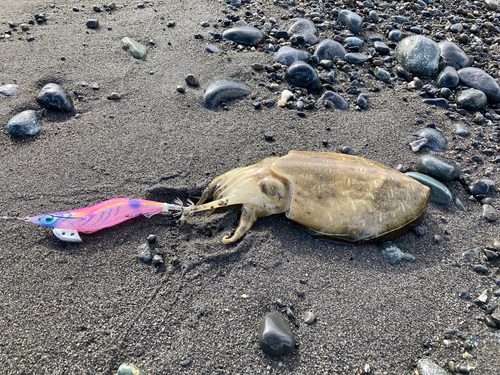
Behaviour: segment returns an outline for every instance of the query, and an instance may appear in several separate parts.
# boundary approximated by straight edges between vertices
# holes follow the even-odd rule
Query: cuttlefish
[[[310,230],[313,235],[349,243],[380,242],[391,240],[418,226],[423,219],[430,192],[429,188],[408,176],[382,164],[365,158],[343,154],[319,152],[290,151],[286,156],[266,158],[251,166],[234,169],[215,178],[204,191],[197,204],[184,208],[181,220],[184,221],[187,215],[200,211],[211,210],[210,215],[218,208],[241,204],[242,212],[239,225],[233,235],[222,237],[223,244],[230,244],[242,238],[249,230],[258,218],[285,212],[286,217],[301,224]],[[213,201],[205,203],[212,194]]]

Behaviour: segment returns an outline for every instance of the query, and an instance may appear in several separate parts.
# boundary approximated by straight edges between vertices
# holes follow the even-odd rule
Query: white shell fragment
[[[54,235],[59,239],[63,241],[70,242],[82,242],[82,240],[78,232],[74,230],[62,229],[54,228],[53,231]]]
[[[409,145],[412,151],[416,153],[417,152],[424,146],[426,145],[428,141],[427,138],[421,138],[423,139],[419,139],[413,142],[410,142]]]

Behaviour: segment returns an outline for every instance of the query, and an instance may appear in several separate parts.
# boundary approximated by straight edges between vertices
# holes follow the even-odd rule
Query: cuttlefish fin
[[[256,221],[257,220],[256,211],[255,207],[250,207],[244,204],[242,211],[239,224],[235,232],[232,236],[225,236],[221,239],[223,244],[229,244],[233,243],[237,241],[244,236]]]

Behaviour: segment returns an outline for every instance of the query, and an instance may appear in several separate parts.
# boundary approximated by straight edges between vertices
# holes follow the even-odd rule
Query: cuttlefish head
[[[226,236],[221,240],[225,244],[233,243],[242,237],[251,227],[258,218],[285,212],[289,210],[292,192],[289,181],[272,173],[270,164],[278,158],[272,157],[265,159],[254,165],[232,170],[214,179],[204,191],[198,203],[183,210],[181,221],[189,214],[200,211],[211,210],[210,215],[218,208],[239,204],[243,205],[240,223],[233,236]],[[208,203],[204,203],[212,194],[214,199]]]

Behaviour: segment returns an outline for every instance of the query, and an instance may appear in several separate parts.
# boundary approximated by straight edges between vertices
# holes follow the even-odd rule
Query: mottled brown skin
[[[232,170],[214,179],[204,192],[197,205],[186,208],[183,212],[183,218],[191,213],[206,210],[213,212],[216,208],[242,203],[243,209],[239,225],[232,237],[224,236],[221,242],[228,244],[239,240],[251,227],[258,218],[274,214],[285,213],[287,217],[303,225],[312,231],[314,235],[344,242],[355,243],[372,241],[379,242],[395,238],[418,225],[423,218],[429,195],[429,188],[415,180],[382,164],[356,156],[324,152],[312,152],[290,151],[287,156],[266,158],[254,165]],[[213,202],[204,203],[213,193]]]

